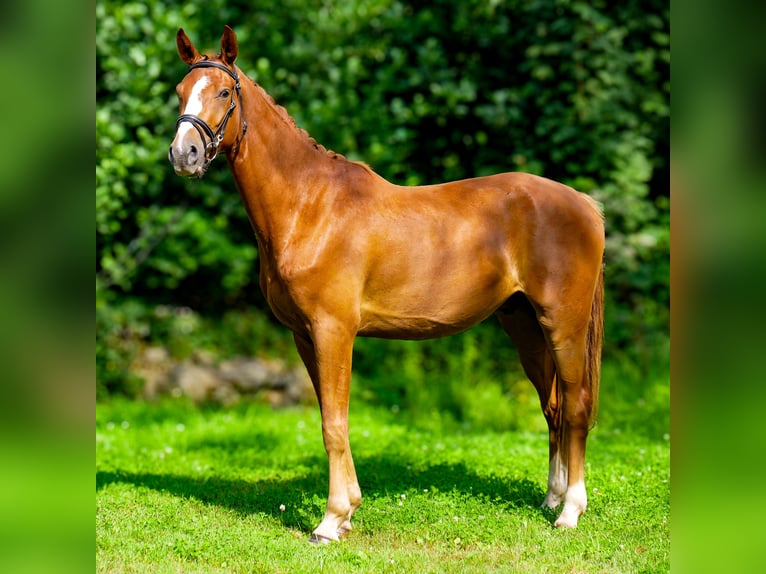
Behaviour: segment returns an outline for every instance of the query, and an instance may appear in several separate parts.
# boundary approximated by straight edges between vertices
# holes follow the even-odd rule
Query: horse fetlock
[[[316,543],[321,543],[325,544],[334,541],[339,541],[340,526],[337,520],[329,520],[326,517],[312,533],[309,541]]]
[[[362,504],[362,497],[361,490],[357,483],[349,487],[348,493],[349,501],[351,508],[349,515],[349,519],[353,514]]]
[[[339,528],[338,527],[337,533],[339,537],[343,537],[344,536],[353,530],[353,526],[350,520],[351,519],[344,521]]]
[[[341,537],[347,535],[353,528],[351,521],[352,514],[356,508],[352,508],[344,515],[340,516],[327,513],[322,522],[313,532],[310,538],[310,542],[326,544],[335,541],[339,541]]]
[[[585,486],[583,482],[579,481],[568,488],[565,498],[564,507],[554,526],[572,528],[577,527],[579,516],[585,512],[587,505],[587,498]]]
[[[351,522],[351,517],[355,508],[348,512],[347,519],[341,521],[339,526],[334,526],[338,521],[333,518],[326,516],[322,523],[316,528],[310,537],[309,542],[316,544],[328,544],[332,542],[336,542],[353,530],[353,526]]]
[[[557,508],[563,501],[563,496],[550,491],[549,490],[542,505],[542,508],[546,508],[553,509]]]

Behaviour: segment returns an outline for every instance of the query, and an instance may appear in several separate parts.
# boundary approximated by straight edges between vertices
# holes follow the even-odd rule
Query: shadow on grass
[[[244,515],[260,513],[279,519],[284,525],[309,533],[324,511],[327,483],[327,472],[317,470],[297,478],[255,481],[210,477],[196,477],[171,474],[140,473],[116,471],[97,471],[95,488],[99,490],[111,484],[128,484],[231,509]],[[384,457],[360,458],[356,465],[364,497],[371,499],[398,495],[411,489],[432,489],[441,492],[456,492],[463,495],[483,497],[492,504],[508,509],[539,506],[544,496],[543,489],[528,479],[510,480],[478,475],[463,464],[438,464],[415,470],[411,469],[406,460],[399,461]],[[307,466],[326,469],[326,460],[317,458]],[[287,512],[280,510],[280,504],[291,510]]]

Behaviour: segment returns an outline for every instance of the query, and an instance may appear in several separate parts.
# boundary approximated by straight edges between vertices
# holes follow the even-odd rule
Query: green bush
[[[143,386],[143,381],[130,372],[130,365],[139,349],[142,340],[149,332],[148,314],[145,305],[133,300],[122,301],[119,306],[113,305],[102,298],[97,298],[96,313],[96,399],[102,399],[112,394],[121,394],[131,396],[137,395]]]
[[[620,3],[546,0],[497,2],[442,0],[424,4],[397,0],[352,0],[336,3],[313,0],[265,0],[253,6],[219,0],[199,4],[169,0],[126,1],[102,0],[96,6],[96,176],[97,360],[100,389],[116,388],[121,366],[133,350],[126,341],[156,305],[189,308],[222,327],[219,342],[238,352],[271,328],[271,322],[253,319],[267,307],[257,287],[257,252],[251,228],[223,160],[219,160],[201,182],[177,179],[165,158],[178,111],[174,87],[186,72],[175,51],[175,31],[182,26],[199,47],[216,50],[223,24],[234,26],[240,45],[239,66],[277,99],[319,142],[354,159],[361,159],[395,183],[420,184],[511,170],[532,171],[570,184],[602,201],[606,214],[607,354],[630,355],[631,361],[646,362],[656,353],[664,354],[669,342],[669,10],[666,2],[633,0]],[[503,348],[491,327],[467,338],[387,348],[388,343],[362,343],[356,359],[374,399],[384,403],[444,409],[463,419],[476,396],[496,397],[513,389],[513,381],[461,398],[461,388],[477,388],[505,370],[486,363],[485,338],[492,338],[492,349]],[[377,355],[390,380],[384,385],[362,357]],[[194,339],[162,330],[181,353]],[[220,320],[231,309],[249,309],[240,319]],[[496,413],[498,426],[510,421],[510,414]],[[450,373],[435,381],[431,373]],[[462,386],[466,377],[475,384]]]

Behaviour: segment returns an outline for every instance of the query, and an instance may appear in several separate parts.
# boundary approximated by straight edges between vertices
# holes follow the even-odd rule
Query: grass
[[[575,531],[553,529],[554,513],[541,510],[547,471],[547,433],[539,431],[498,432],[460,425],[435,415],[414,424],[403,415],[359,402],[351,408],[351,442],[365,502],[355,516],[355,529],[342,543],[320,548],[309,544],[306,539],[323,515],[328,476],[317,408],[304,407],[275,411],[258,404],[241,404],[231,409],[199,408],[175,399],[152,404],[117,400],[97,404],[96,463],[96,563],[98,572],[473,572],[668,572],[670,561],[669,438],[666,425],[668,404],[625,403],[610,415],[606,398],[602,396],[602,423],[590,434],[586,480],[590,505]]]

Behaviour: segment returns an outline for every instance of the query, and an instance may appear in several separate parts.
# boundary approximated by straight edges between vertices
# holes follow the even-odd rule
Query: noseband
[[[247,126],[242,109],[242,101],[239,77],[235,69],[231,69],[220,63],[208,60],[203,60],[190,66],[189,71],[198,68],[206,68],[213,67],[224,71],[235,81],[234,92],[231,97],[231,103],[223,118],[215,131],[201,118],[192,114],[183,114],[178,117],[176,125],[177,130],[182,122],[189,122],[198,132],[205,147],[205,159],[207,165],[217,156],[219,147],[224,136],[227,124],[233,111],[236,107],[235,93],[241,109],[240,114],[242,128],[236,146],[247,131]]]

